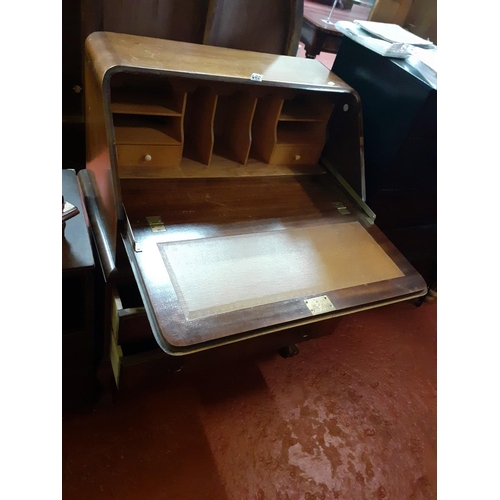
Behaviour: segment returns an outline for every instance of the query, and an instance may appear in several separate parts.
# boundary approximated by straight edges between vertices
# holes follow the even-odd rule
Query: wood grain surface
[[[305,88],[312,87],[326,91],[348,91],[352,89],[318,61],[282,55],[277,55],[219,47],[216,47],[109,32],[94,32],[86,39],[86,49],[94,63],[98,79],[102,81],[105,74],[113,68],[120,71],[133,70],[150,70],[160,73],[164,72],[168,74],[182,73],[193,78],[210,78],[222,81],[244,82],[259,85],[249,79],[253,72],[262,75],[262,81],[269,85],[275,85]]]
[[[336,307],[335,315],[387,301],[425,292],[425,282],[376,226],[370,224],[352,201],[328,174],[314,175],[192,179],[122,180],[122,194],[135,238],[142,250],[131,255],[136,267],[141,269],[141,279],[154,315],[153,322],[169,349],[184,349],[209,343],[249,335],[296,322],[314,320],[304,301],[321,289]],[[224,287],[223,278],[211,292],[202,282],[216,284],[218,272],[231,276],[231,264],[242,258],[242,251],[235,250],[234,242],[245,238],[262,242],[274,234],[286,239],[286,235],[300,234],[300,245],[311,245],[317,258],[326,260],[326,273],[322,273],[318,261],[309,264],[300,259],[307,275],[308,265],[316,277],[312,279],[318,287],[312,292],[311,282],[304,274],[301,289],[301,275],[292,273],[294,282],[288,282],[288,295],[276,301],[247,307],[255,297],[249,289],[245,309],[226,310],[231,293],[229,288],[220,296],[215,297]],[[183,304],[175,288],[175,278],[189,276],[183,286],[185,291],[196,272],[200,281],[199,296],[192,302]],[[168,272],[161,250],[177,243],[174,280]],[[275,270],[268,268],[270,277],[284,265],[293,253],[293,244],[280,246],[282,261]],[[224,250],[217,266],[212,265],[217,256],[208,254],[214,248],[208,239],[219,239]],[[153,232],[146,221],[149,216],[159,216],[164,223],[165,231]],[[183,260],[179,242],[187,242],[192,246],[184,255],[197,254],[198,263],[190,259]],[[359,228],[342,242],[335,236],[340,231],[346,237],[352,227]],[[343,214],[337,209],[344,205],[349,213]],[[335,257],[335,244],[342,255]],[[265,275],[266,266],[262,266],[260,275]],[[207,313],[206,304],[214,309]],[[203,293],[215,296],[203,298]],[[346,274],[340,279],[338,272]],[[202,317],[195,317],[202,310]],[[260,290],[267,285],[263,281]],[[226,252],[226,261],[221,257]]]

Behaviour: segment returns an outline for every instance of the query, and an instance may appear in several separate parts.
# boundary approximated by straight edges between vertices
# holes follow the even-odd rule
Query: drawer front
[[[117,159],[119,167],[170,167],[179,165],[182,157],[182,145],[116,145],[117,155]]]
[[[315,145],[277,145],[272,153],[270,164],[277,164],[290,165],[295,164],[317,164],[323,148],[323,144],[317,144]]]
[[[149,385],[156,380],[172,371],[172,367],[178,361],[165,354],[158,346],[154,338],[145,310],[134,286],[128,283],[112,289],[111,294],[111,316],[110,320],[111,326],[109,348],[109,356],[116,387],[121,391]]]
[[[123,345],[155,338],[154,337],[144,308],[141,303],[134,307],[125,307],[117,289],[112,290],[111,319],[111,327],[114,335],[118,343]]]
[[[182,367],[182,360],[178,358],[174,358],[166,354],[159,348],[146,349],[138,352],[127,353],[127,349],[118,344],[117,339],[111,331],[110,340],[110,350],[109,355],[116,387],[122,392],[130,390],[147,388],[156,383],[160,383],[173,372],[179,371]]]

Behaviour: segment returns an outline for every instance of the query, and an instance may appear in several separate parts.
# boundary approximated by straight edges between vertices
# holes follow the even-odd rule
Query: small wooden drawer
[[[117,159],[119,167],[171,167],[179,165],[182,157],[182,147],[180,143],[177,145],[117,145]]]
[[[178,369],[180,360],[164,353],[158,346],[153,334],[136,284],[131,282],[118,285],[112,290],[111,325],[109,348],[110,361],[116,385],[121,390],[126,390],[147,385],[160,378],[161,375],[170,373]]]
[[[285,165],[302,164],[317,164],[323,148],[323,144],[315,144],[313,145],[276,145],[270,160],[269,164],[281,164]]]
[[[130,344],[147,340],[154,338],[147,316],[138,292],[134,285],[123,285],[112,290],[111,328],[116,339],[119,344]]]

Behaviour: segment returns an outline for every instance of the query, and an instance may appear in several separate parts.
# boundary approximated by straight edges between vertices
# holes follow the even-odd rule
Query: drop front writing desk
[[[357,93],[317,61],[98,31],[86,40],[85,72],[87,164],[80,176],[104,274],[108,297],[106,329],[109,333],[109,347],[117,384],[125,367],[145,359],[145,364],[257,339],[274,339],[283,345],[319,335],[327,321],[362,310],[420,296],[427,291],[422,278],[374,224],[374,215],[365,204],[361,114]]]

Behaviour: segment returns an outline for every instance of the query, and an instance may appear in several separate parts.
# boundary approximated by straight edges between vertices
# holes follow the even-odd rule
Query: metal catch
[[[351,213],[342,202],[334,202],[333,204],[336,209],[337,207],[338,212],[342,215],[346,215]]]

